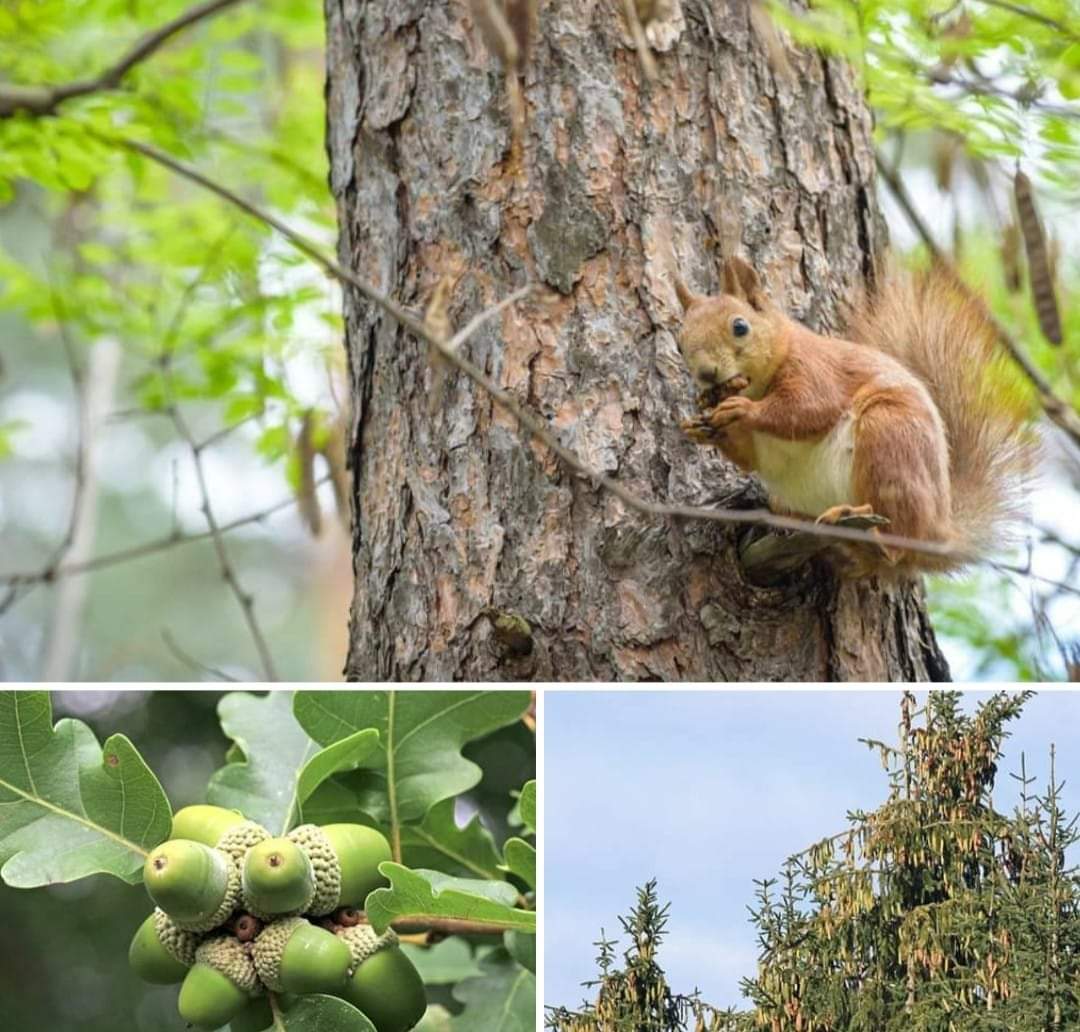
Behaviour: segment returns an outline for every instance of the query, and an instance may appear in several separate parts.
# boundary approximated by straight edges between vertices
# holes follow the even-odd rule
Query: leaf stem
[[[396,745],[394,734],[396,692],[392,689],[388,694],[387,753],[387,780],[392,856],[395,863],[402,863],[401,827],[398,812],[395,776],[395,753]]]

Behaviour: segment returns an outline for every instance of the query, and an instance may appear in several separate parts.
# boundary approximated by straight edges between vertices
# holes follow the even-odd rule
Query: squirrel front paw
[[[745,421],[753,412],[757,403],[753,400],[744,396],[738,395],[727,398],[704,416],[710,426],[716,430],[723,430],[740,421]]]
[[[681,421],[680,428],[694,443],[701,445],[718,445],[725,436],[723,431],[715,429],[708,421],[707,415],[701,415]]]

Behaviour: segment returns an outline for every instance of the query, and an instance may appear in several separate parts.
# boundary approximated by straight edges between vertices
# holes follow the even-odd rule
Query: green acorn
[[[274,992],[305,993],[339,992],[343,989],[352,961],[349,949],[345,943],[330,932],[298,917],[285,917],[268,924],[253,943],[252,956],[259,978],[264,986]]]
[[[187,975],[181,987],[178,1003],[179,1013],[184,1020],[201,1029],[215,1030],[227,1024],[244,1010],[252,995],[259,991],[258,977],[248,947],[229,936],[217,936],[204,941],[196,950],[196,962]]]
[[[217,846],[221,837],[229,830],[246,820],[239,812],[212,805],[197,804],[185,807],[175,813],[173,819],[171,838],[197,841],[209,846]]]
[[[242,867],[243,861],[248,850],[271,837],[269,832],[255,821],[244,820],[226,830],[216,844],[217,849],[226,853],[232,858],[238,869]]]
[[[406,1032],[420,1021],[427,1009],[427,999],[422,979],[410,960],[397,945],[391,945],[380,949],[362,961],[356,968],[340,995],[367,1016],[378,1032]],[[342,935],[357,932],[366,926],[359,926],[343,931]]]
[[[129,963],[136,974],[145,981],[155,984],[167,985],[181,982],[194,962],[194,955],[198,939],[195,933],[185,932],[173,926],[172,939],[167,935],[164,942],[159,932],[157,919],[159,914],[169,921],[162,911],[155,911],[146,918],[133,937],[129,951]]]
[[[305,852],[294,842],[286,838],[268,838],[248,850],[244,858],[242,873],[242,893],[246,909],[259,918],[302,913],[311,905],[315,892],[315,878],[312,865]]]
[[[150,853],[145,863],[143,873],[144,883],[153,901],[183,930],[204,931],[218,927],[239,904],[240,879],[236,867],[225,853],[195,841],[176,839],[161,844]]]
[[[316,879],[315,897],[311,905],[311,912],[317,915],[327,914],[342,906],[362,905],[370,892],[389,883],[378,871],[378,864],[392,858],[389,842],[378,831],[362,825],[342,823],[324,826],[302,825],[289,833],[289,839],[299,844],[310,858]]]
[[[230,1032],[265,1032],[273,1027],[274,1017],[269,1001],[263,996],[249,1001],[242,1011],[232,1018],[229,1025]]]

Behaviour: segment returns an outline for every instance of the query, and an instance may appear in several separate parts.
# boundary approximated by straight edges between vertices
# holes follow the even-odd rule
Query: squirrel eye
[[[750,327],[747,321],[741,317],[736,317],[732,323],[732,332],[735,337],[742,337],[747,335],[750,331]]]

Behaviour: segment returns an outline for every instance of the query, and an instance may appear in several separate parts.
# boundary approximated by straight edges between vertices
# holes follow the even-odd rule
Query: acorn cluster
[[[155,984],[181,984],[178,1005],[182,1018],[197,1029],[212,1030],[228,1025],[232,1032],[261,1032],[274,1024],[267,991],[278,994],[286,1011],[298,995],[317,992],[342,997],[364,1013],[379,1032],[406,1032],[422,1018],[427,1003],[420,975],[399,947],[393,930],[380,935],[362,921],[358,909],[371,891],[385,884],[377,865],[392,856],[386,838],[373,829],[356,824],[303,825],[278,838],[237,812],[198,804],[175,813],[171,838],[151,851],[144,866],[144,883],[156,908],[135,933],[129,953],[131,967],[142,979]]]

